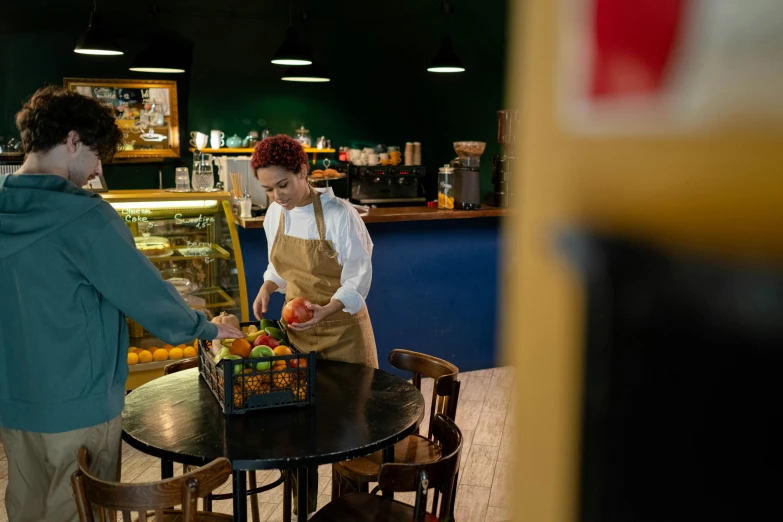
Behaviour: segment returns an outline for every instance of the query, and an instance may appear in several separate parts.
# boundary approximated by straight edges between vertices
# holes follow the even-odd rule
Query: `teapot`
[[[234,134],[233,136],[229,137],[226,141],[226,146],[229,148],[240,148],[242,145],[242,140],[238,135]]]

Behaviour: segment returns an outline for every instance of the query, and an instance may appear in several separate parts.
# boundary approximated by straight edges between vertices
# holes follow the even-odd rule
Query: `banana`
[[[257,331],[255,332],[249,333],[245,338],[245,340],[252,344],[258,337],[265,334],[265,332],[263,331]]]

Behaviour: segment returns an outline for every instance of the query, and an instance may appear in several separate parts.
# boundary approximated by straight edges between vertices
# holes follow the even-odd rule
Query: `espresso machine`
[[[498,120],[498,142],[501,146],[501,152],[493,157],[493,164],[492,179],[494,187],[493,205],[499,207],[510,207],[513,203],[513,192],[511,184],[516,162],[515,150],[518,120],[516,110],[501,110],[497,112]]]
[[[473,210],[481,208],[480,172],[480,158],[486,148],[486,143],[473,141],[460,141],[453,144],[458,157],[450,162],[450,166],[454,168],[454,209]]]
[[[350,201],[358,204],[379,206],[412,205],[425,205],[428,200],[425,196],[424,183],[426,172],[424,166],[383,165],[369,166],[362,166],[350,165],[348,172],[350,187]]]

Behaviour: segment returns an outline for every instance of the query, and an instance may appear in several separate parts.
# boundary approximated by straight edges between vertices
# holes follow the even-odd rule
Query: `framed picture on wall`
[[[177,96],[176,82],[167,80],[132,80],[64,78],[64,84],[67,89],[101,101],[112,106],[118,123],[124,134],[123,148],[116,155],[114,160],[158,161],[164,158],[175,158],[180,157]]]

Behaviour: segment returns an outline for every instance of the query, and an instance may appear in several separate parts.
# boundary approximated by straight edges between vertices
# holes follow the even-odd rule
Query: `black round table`
[[[173,462],[201,466],[219,457],[230,459],[234,472],[234,520],[246,521],[245,471],[268,469],[290,470],[302,475],[297,481],[298,513],[306,513],[307,491],[306,468],[368,455],[383,449],[385,462],[393,458],[393,445],[415,431],[424,417],[424,398],[411,383],[388,373],[358,365],[318,359],[316,399],[314,406],[276,408],[227,417],[196,369],[186,370],[156,379],[136,389],[127,396],[123,416],[123,440],[142,452],[164,459],[163,476],[173,474]]]

